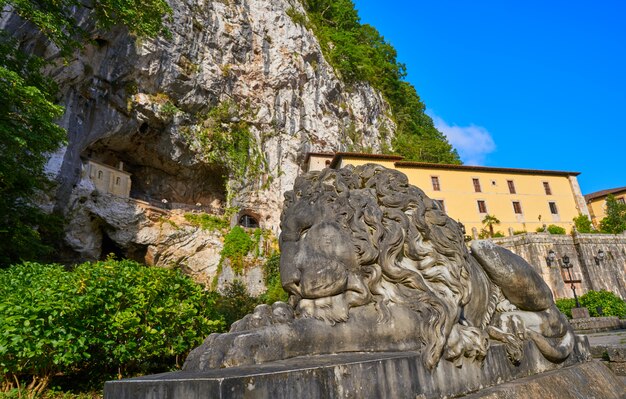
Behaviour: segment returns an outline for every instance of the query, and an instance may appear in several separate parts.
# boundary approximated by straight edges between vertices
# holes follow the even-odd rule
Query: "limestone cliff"
[[[122,28],[93,34],[93,41],[68,62],[59,60],[54,47],[42,45],[15,17],[5,18],[0,25],[22,39],[23,47],[57,61],[50,71],[61,88],[61,103],[67,108],[60,124],[69,131],[69,144],[51,157],[48,168],[60,184],[52,196],[55,206],[71,218],[66,237],[68,247],[83,258],[100,257],[103,239],[111,239],[116,246],[127,251],[146,244],[140,226],[146,219],[141,207],[133,205],[121,224],[119,206],[110,201],[85,200],[93,189],[84,170],[84,162],[88,158],[114,166],[122,161],[132,180],[131,198],[216,207],[224,207],[230,194],[231,204],[260,217],[261,226],[277,231],[283,192],[291,188],[307,152],[345,150],[354,146],[380,151],[382,131],[394,133],[395,125],[389,118],[389,107],[378,92],[366,85],[344,86],[325,59],[313,33],[291,19],[288,10],[304,14],[300,2],[284,0],[184,0],[170,2],[174,12],[169,25],[171,38],[135,39]],[[257,154],[261,166],[256,173],[229,174],[219,162],[205,156],[201,141],[196,134],[207,125],[207,115],[225,103],[230,110],[227,120],[217,121],[220,125],[244,122],[252,137],[251,152]],[[195,248],[200,251],[208,245],[204,241]]]

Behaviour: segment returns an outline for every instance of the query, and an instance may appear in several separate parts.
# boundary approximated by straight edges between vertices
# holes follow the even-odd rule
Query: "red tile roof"
[[[620,187],[616,188],[603,190],[584,195],[586,201],[588,202],[595,199],[601,198],[607,196],[611,194],[614,194],[622,192],[626,192],[626,186],[622,187]]]

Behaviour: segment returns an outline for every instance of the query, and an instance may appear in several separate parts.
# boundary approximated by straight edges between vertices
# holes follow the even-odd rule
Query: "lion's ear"
[[[552,292],[542,278],[529,263],[519,256],[506,249],[496,245],[488,240],[474,240],[471,245],[471,253],[492,281],[501,288],[502,292],[507,299],[521,310],[536,311],[546,310],[554,304]]]

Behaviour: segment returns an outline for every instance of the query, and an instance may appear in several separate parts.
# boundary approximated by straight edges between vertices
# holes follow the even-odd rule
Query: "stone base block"
[[[573,320],[574,319],[587,318],[591,317],[590,316],[588,309],[584,307],[580,307],[582,308],[572,308],[571,310]]]
[[[569,321],[574,330],[579,333],[592,333],[609,331],[621,329],[623,328],[621,320],[617,317],[611,316],[613,317],[596,317],[578,318],[574,318]]]
[[[511,382],[484,389],[480,391],[463,397],[465,399],[499,399],[522,398],[563,399],[585,399],[592,398],[615,399],[626,397],[626,385],[614,375],[600,361],[592,361],[519,379]]]
[[[555,370],[556,375],[572,368],[568,373],[587,373],[599,366],[588,366],[590,354],[586,337],[578,337],[574,352],[563,364],[555,364],[545,360],[532,342],[527,342],[524,348],[524,357],[519,365],[515,365],[508,360],[504,346],[494,344],[482,364],[467,361],[458,368],[443,359],[433,371],[424,367],[420,354],[416,352],[352,353],[297,358],[257,365],[197,372],[182,371],[107,382],[104,390],[106,399],[209,398],[294,398],[306,399],[323,398],[417,398],[424,399],[461,396],[510,381]],[[579,381],[569,380],[566,385],[577,384],[579,390],[583,392],[596,384],[592,378]],[[624,387],[607,380],[603,383],[606,387],[620,391]],[[594,396],[608,398],[620,396]]]

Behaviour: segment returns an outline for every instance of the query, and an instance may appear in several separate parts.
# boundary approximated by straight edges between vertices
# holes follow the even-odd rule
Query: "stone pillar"
[[[582,214],[587,216],[591,220],[592,220],[591,216],[577,180],[576,176],[570,175],[568,178],[572,191],[577,207],[578,211]]]

